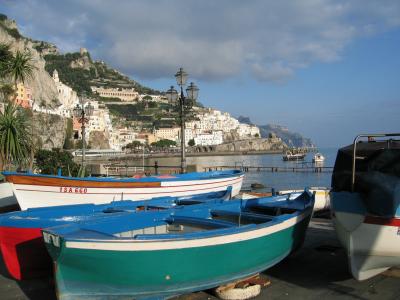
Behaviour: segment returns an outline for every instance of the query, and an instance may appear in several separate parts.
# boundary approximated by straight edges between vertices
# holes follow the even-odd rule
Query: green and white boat
[[[306,191],[294,199],[281,196],[244,200],[234,200],[223,203],[203,204],[161,211],[150,211],[139,213],[122,213],[98,220],[50,228],[43,230],[44,241],[55,265],[55,275],[58,295],[59,299],[73,299],[89,297],[104,297],[108,299],[113,297],[150,298],[161,298],[211,288],[258,273],[278,263],[301,245],[313,210],[314,197]]]

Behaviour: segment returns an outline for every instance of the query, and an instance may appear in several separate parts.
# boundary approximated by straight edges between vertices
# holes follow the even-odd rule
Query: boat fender
[[[257,284],[255,285],[250,285],[244,288],[233,288],[224,290],[220,290],[216,289],[215,293],[218,298],[225,300],[241,300],[253,298],[257,296],[261,293],[261,285]]]

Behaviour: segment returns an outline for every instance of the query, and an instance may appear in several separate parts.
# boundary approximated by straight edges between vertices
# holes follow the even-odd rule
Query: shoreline
[[[186,152],[186,157],[198,157],[221,156],[239,156],[256,155],[279,154],[284,153],[280,150],[270,150],[266,151],[239,151],[231,152],[233,151],[210,152]],[[119,157],[112,156],[94,157],[86,156],[86,162],[97,162],[108,161],[106,162],[134,159],[143,159],[143,153],[133,153],[131,154],[126,154],[123,156],[117,156]],[[157,158],[161,158],[180,157],[180,152],[173,153],[145,153],[144,155],[145,159]],[[80,161],[82,157],[77,156],[73,158],[76,161]]]

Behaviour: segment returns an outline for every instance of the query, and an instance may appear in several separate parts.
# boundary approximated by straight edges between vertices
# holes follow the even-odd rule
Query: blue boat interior
[[[48,233],[61,236],[66,241],[85,239],[96,240],[160,240],[189,239],[212,236],[244,231],[261,226],[270,226],[300,215],[304,210],[313,208],[315,197],[306,191],[293,200],[288,196],[278,196],[244,200],[239,199],[222,202],[205,202],[201,204],[189,206],[183,206],[178,209],[171,209],[155,211],[146,211],[142,213],[123,213],[109,216],[111,217],[45,229]]]
[[[138,211],[157,211],[169,209],[173,207],[177,208],[185,206],[196,205],[203,203],[217,203],[232,199],[232,187],[230,186],[225,190],[189,196],[169,197],[160,197],[149,200],[134,201],[130,200],[126,200],[114,201],[110,203],[97,205],[93,204],[86,204],[70,205],[50,207],[32,208],[22,211],[12,212],[0,215],[0,226],[5,226],[23,228],[43,228],[66,224],[73,222],[81,222],[96,218],[106,217],[111,214],[126,213],[130,213]]]

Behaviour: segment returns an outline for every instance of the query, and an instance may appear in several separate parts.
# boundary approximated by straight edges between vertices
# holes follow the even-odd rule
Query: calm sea
[[[293,189],[302,189],[308,186],[313,186],[330,187],[331,183],[331,172],[321,173],[317,173],[311,172],[307,173],[299,172],[258,172],[252,171],[246,173],[244,181],[243,188],[249,188],[251,183],[261,183],[265,186],[267,191],[274,187],[276,190]],[[236,165],[255,166],[288,167],[300,167],[303,162],[284,162],[282,159],[282,154],[269,154],[265,155],[248,155],[226,156],[187,157],[187,165],[197,165],[199,168],[225,165],[232,166]],[[333,148],[319,149],[319,151],[326,157],[323,166],[329,167],[333,167],[338,149]],[[166,158],[164,159],[156,159],[159,165],[179,165],[179,158]],[[308,153],[304,161],[311,164],[314,153]],[[154,164],[154,159],[146,160],[146,164],[150,165]]]

